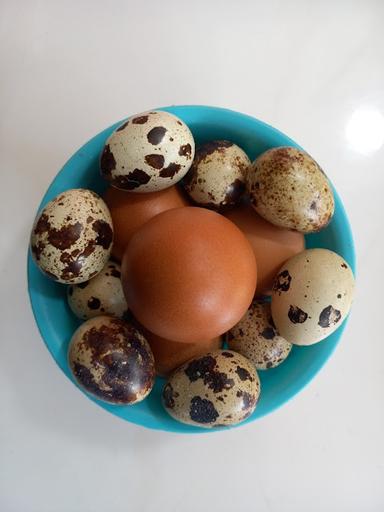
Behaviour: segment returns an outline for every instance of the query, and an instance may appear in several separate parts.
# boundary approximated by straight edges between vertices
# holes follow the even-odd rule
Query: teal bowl
[[[174,106],[161,109],[178,116],[189,126],[198,144],[209,140],[226,139],[235,142],[245,150],[251,160],[269,148],[286,145],[299,147],[295,142],[274,128],[252,117],[225,109],[203,106]],[[345,325],[345,321],[335,332],[322,342],[308,347],[294,347],[288,359],[277,368],[259,372],[262,390],[259,403],[254,413],[243,424],[256,420],[270,413],[286,402],[304,388],[323,366],[340,340]],[[40,272],[29,254],[28,259],[28,286],[31,303],[35,318],[42,337],[58,365],[69,378],[73,381],[67,362],[67,348],[72,335],[80,323],[70,311],[66,301],[66,286],[51,281]],[[39,210],[56,195],[70,188],[90,188],[101,194],[106,186],[99,174],[99,156],[107,138],[119,124],[119,122],[103,131],[89,141],[73,155],[54,179],[43,198]],[[185,425],[175,421],[163,410],[161,402],[161,391],[165,380],[157,378],[154,389],[146,400],[133,406],[118,406],[110,405],[89,397],[106,410],[127,421],[150,428],[181,433],[196,433],[207,432],[207,429]],[[328,227],[319,233],[306,236],[306,247],[321,247],[330,249],[341,255],[355,269],[355,256],[351,229],[341,201],[335,190],[335,215]]]

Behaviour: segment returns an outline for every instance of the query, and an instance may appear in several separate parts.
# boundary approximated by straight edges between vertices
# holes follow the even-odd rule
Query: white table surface
[[[0,135],[1,211],[0,434],[0,512],[23,512],[174,511],[367,512],[384,510],[384,345],[383,323],[384,117],[384,1],[304,2],[199,1],[182,2],[1,0],[0,5]],[[299,395],[274,414],[242,428],[210,435],[185,436],[147,430],[121,421],[89,401],[63,375],[47,351],[35,325],[26,292],[26,248],[33,215],[46,188],[68,157],[91,136],[126,115],[169,104],[202,104],[222,106],[248,113],[276,126],[296,140],[322,164],[341,195],[353,226],[358,258],[358,291],[351,317],[337,351],[315,380]]]

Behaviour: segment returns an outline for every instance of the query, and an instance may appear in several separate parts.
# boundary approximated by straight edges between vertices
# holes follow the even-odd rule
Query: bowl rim
[[[34,318],[40,334],[47,349],[60,369],[79,389],[87,397],[107,411],[125,421],[153,430],[183,434],[199,433],[201,434],[218,432],[240,427],[249,423],[260,419],[272,413],[290,401],[309,384],[326,364],[340,341],[348,320],[349,314],[336,331],[338,335],[337,341],[330,347],[321,363],[316,365],[311,374],[302,382],[293,388],[289,396],[274,404],[266,411],[256,417],[250,417],[246,420],[238,424],[220,429],[213,428],[209,429],[195,426],[183,425],[180,429],[180,424],[175,420],[175,428],[171,428],[157,424],[150,424],[132,419],[122,417],[118,412],[119,408],[100,401],[80,388],[59,363],[50,345],[46,340],[43,322],[41,321],[37,305],[34,301],[31,283],[31,274],[36,267],[30,252],[28,238],[27,259],[27,282],[28,294]],[[145,111],[158,110],[169,112],[178,115],[175,111],[190,110],[198,110],[218,114],[226,114],[245,122],[255,123],[279,137],[283,137],[288,145],[303,149],[299,144],[278,129],[253,116],[226,108],[206,105],[173,105],[149,109]],[[56,175],[54,176],[44,194],[35,213],[35,217],[50,199],[53,187],[57,179],[65,173],[72,160],[90,143],[101,136],[110,132],[122,123],[127,117],[101,130],[83,144],[70,156]],[[346,237],[350,241],[348,261],[354,275],[356,276],[356,258],[355,245],[351,227],[345,208],[337,192],[331,182],[335,199],[343,219],[343,228],[346,232]]]

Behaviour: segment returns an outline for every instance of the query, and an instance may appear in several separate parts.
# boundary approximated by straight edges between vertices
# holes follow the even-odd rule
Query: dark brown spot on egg
[[[81,260],[76,260],[74,261],[69,261],[66,267],[62,270],[61,277],[64,281],[69,281],[73,279],[74,278],[79,276],[83,265],[83,261]]]
[[[227,377],[226,373],[220,372],[214,372],[204,376],[204,382],[209,388],[213,390],[214,393],[218,393],[223,391],[225,389],[231,389],[234,385],[234,380]]]
[[[96,297],[91,297],[87,302],[88,308],[92,310],[96,310],[100,308],[101,303],[99,299]]]
[[[121,276],[121,272],[114,268],[111,271],[111,276],[116,277],[114,278],[119,278],[120,280]]]
[[[127,122],[124,122],[121,126],[116,129],[116,132],[123,131],[129,123],[129,121],[125,121]]]
[[[87,222],[88,224],[92,223],[94,219],[93,218],[92,216],[88,216],[87,218]]]
[[[167,383],[164,387],[163,392],[163,399],[165,407],[170,408],[168,409],[173,409],[175,405],[175,397],[174,390],[171,384]]]
[[[292,323],[296,324],[299,323],[303,323],[307,320],[308,316],[309,315],[297,306],[291,305],[290,306],[288,313],[288,317]]]
[[[213,371],[216,365],[216,360],[211,356],[204,356],[204,357],[191,361],[188,365],[184,371],[187,376],[191,382],[198,380],[199,378],[203,378],[205,374]]]
[[[269,340],[273,339],[275,336],[275,332],[273,328],[271,327],[267,327],[261,332],[261,336],[266,339]]]
[[[317,211],[317,203],[316,201],[312,201],[310,205],[310,209],[314,211]]]
[[[65,252],[63,252],[60,256],[60,261],[65,264],[68,264],[74,260],[71,253]]]
[[[207,399],[203,399],[198,396],[194,396],[191,401],[190,410],[190,418],[197,423],[206,424],[215,422],[219,416],[219,414],[215,408],[213,403]]]
[[[341,267],[347,269],[348,267],[344,262],[343,264],[342,262]]]
[[[113,237],[113,232],[111,227],[109,223],[103,220],[96,220],[92,225],[92,229],[97,233],[97,237],[95,243],[101,246],[105,249],[109,249],[112,243]]]
[[[340,299],[342,296],[341,294],[338,294],[337,297],[338,298]]]
[[[233,379],[228,378],[226,374],[215,370],[217,362],[212,356],[205,356],[201,358],[190,362],[185,370],[185,373],[191,382],[195,381],[201,378],[206,385],[216,393],[223,391],[225,389],[230,389],[233,387],[234,383]]]
[[[236,179],[233,183],[228,186],[226,190],[225,199],[223,203],[226,205],[234,205],[240,200],[243,195],[245,191],[245,186],[244,182],[239,179]]]
[[[132,124],[145,124],[148,120],[148,115],[142,115],[144,116],[139,116],[132,119]]]
[[[330,305],[323,309],[319,316],[319,320],[318,325],[319,325],[323,328],[327,328],[334,325],[340,321],[341,317],[341,312],[333,307],[334,306]]]
[[[289,290],[292,279],[291,275],[290,275],[288,270],[284,270],[278,274],[275,279],[273,286],[273,291],[277,292],[279,295],[283,292],[285,292]]]
[[[224,351],[220,353],[222,354],[221,355],[227,358],[233,358],[234,356],[234,354],[230,352]],[[229,332],[228,334],[230,334]]]
[[[57,229],[50,227],[48,234],[48,240],[51,245],[60,250],[64,250],[70,248],[79,238],[83,229],[83,225],[79,222],[74,223],[76,224],[68,224],[59,229]]]
[[[157,145],[160,144],[163,139],[166,132],[166,128],[159,126],[160,127],[155,127],[150,130],[147,135],[147,141],[153,145]]]
[[[181,166],[180,164],[172,163],[169,164],[169,165],[161,170],[159,174],[161,178],[171,178],[180,170]]]
[[[145,160],[147,164],[156,169],[161,169],[164,165],[164,156],[159,154],[151,154],[145,156]]]
[[[194,165],[197,165],[204,159],[208,156],[216,152],[220,153],[224,153],[226,148],[233,146],[233,142],[222,140],[217,140],[215,141],[211,141],[206,143],[202,145],[197,148],[195,158]]]
[[[192,148],[190,144],[189,143],[181,146],[180,147],[178,153],[180,156],[184,156],[188,159],[190,159],[191,158]]]
[[[111,152],[109,144],[107,144],[104,148],[104,149],[101,156],[100,162],[100,166],[102,174],[106,177],[112,176],[111,175],[112,171],[115,170],[116,166],[116,161],[112,152]]]
[[[252,382],[254,380],[248,370],[237,365],[236,372],[241,380],[243,381],[248,380]]]
[[[92,240],[91,242],[90,240],[80,255],[78,259],[84,259],[90,256],[95,250],[95,245],[96,245],[95,241]]]
[[[117,187],[122,189],[129,190],[133,190],[149,182],[151,178],[146,172],[140,169],[135,169],[127,175],[119,175],[114,177],[113,181]]]
[[[47,215],[43,213],[39,218],[34,229],[34,232],[36,235],[40,235],[44,233],[49,231],[50,227],[49,219]]]

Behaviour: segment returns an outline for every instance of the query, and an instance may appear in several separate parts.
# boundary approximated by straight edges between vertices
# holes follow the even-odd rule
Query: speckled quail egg
[[[216,350],[201,357],[190,360],[173,373],[163,389],[163,403],[166,411],[175,419],[183,423],[209,428],[237,424],[250,416],[255,409],[260,393],[260,382],[256,370],[250,361],[238,353],[228,350]]]
[[[331,186],[326,176],[318,164],[305,152],[293,147],[276,147],[265,152],[254,161],[247,175],[247,185],[253,206],[260,215],[273,224],[282,227],[296,230],[303,233],[309,233],[319,231],[329,223],[334,213],[334,199]]]
[[[69,365],[74,376],[80,387],[90,394],[103,401],[114,404],[134,404],[144,399],[150,392],[154,384],[155,373],[154,360],[150,347],[141,333],[131,325],[117,318],[110,316],[99,316],[90,319],[83,323],[75,332],[71,340],[68,353]]]
[[[154,111],[136,115],[130,118],[117,128],[107,140],[101,156],[100,165],[102,174],[111,184],[117,188],[134,192],[149,192],[158,191],[170,187],[182,179],[189,169],[194,158],[195,146],[192,134],[187,125],[177,117],[167,112],[159,111]]]
[[[256,369],[264,370],[278,366],[289,356],[292,346],[292,344],[280,336],[272,320],[270,303],[254,301],[240,322],[229,331],[227,336],[229,348],[241,354],[246,357],[254,364]]]
[[[38,216],[33,227],[31,235],[31,251],[35,261],[41,270],[48,276],[61,283],[80,283],[88,280],[100,272],[108,260],[111,252],[113,239],[113,229],[111,217],[108,209],[103,200],[91,190],[83,189],[71,189],[56,196],[53,200],[49,202]]]
[[[184,188],[195,203],[201,206],[216,210],[225,210],[236,205],[245,190],[245,175],[250,165],[249,158],[242,149],[232,142],[222,140],[208,142],[197,149],[194,161],[191,168],[183,180]]]
[[[287,340],[298,345],[310,345],[320,341],[328,336],[340,326],[348,314],[353,299],[354,287],[354,277],[351,269],[342,257],[331,250],[320,249],[309,249],[289,259],[283,266],[277,276],[273,288],[271,310],[273,319],[281,335]]]
[[[74,314],[79,318],[86,319],[105,314],[110,314],[121,318],[127,311],[128,307],[125,300],[121,282],[121,271],[120,266],[116,263],[109,261],[100,273],[89,281],[69,286],[67,290],[68,303]]]

